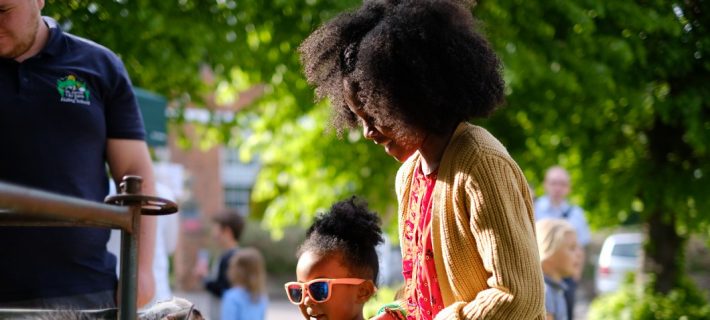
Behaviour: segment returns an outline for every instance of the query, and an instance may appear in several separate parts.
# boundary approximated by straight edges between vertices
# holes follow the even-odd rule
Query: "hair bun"
[[[377,214],[369,210],[365,201],[354,196],[349,199],[335,203],[330,209],[328,213],[320,214],[307,233],[310,237],[311,233],[315,232],[323,236],[328,236],[340,239],[347,243],[350,247],[362,249],[374,247],[383,242],[382,231],[380,225],[380,219]]]

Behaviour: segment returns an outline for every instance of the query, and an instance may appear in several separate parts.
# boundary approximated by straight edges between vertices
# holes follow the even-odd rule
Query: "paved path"
[[[590,298],[587,293],[583,290],[577,289],[577,301],[575,306],[574,315],[574,320],[586,320],[590,302]]]

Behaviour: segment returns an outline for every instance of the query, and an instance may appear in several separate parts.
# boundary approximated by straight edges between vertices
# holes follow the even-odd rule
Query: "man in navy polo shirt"
[[[44,0],[0,0],[0,138],[0,180],[80,198],[101,202],[108,193],[107,163],[115,182],[128,173],[143,176],[144,193],[154,194],[152,166],[144,136],[142,121],[127,73],[118,57],[107,49],[95,43],[63,32],[52,19],[41,17]],[[85,309],[115,306],[116,281],[115,270],[115,257],[105,250],[110,230],[94,228],[22,228],[0,227],[0,307],[67,307]],[[144,216],[139,249],[139,285],[138,304],[142,305],[149,301],[154,291],[153,275],[151,270],[155,220]]]

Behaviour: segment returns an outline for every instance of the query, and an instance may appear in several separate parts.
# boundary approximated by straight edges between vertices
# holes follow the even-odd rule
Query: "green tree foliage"
[[[708,19],[702,20],[700,13],[710,11],[708,4],[702,1],[678,3],[667,1],[598,1],[550,1],[543,4],[518,1],[494,2],[485,0],[475,11],[484,22],[487,33],[505,62],[508,88],[508,107],[489,123],[525,167],[536,169],[527,175],[538,182],[544,167],[560,162],[574,170],[577,191],[590,211],[589,218],[598,226],[624,221],[632,213],[647,213],[659,208],[674,211],[682,223],[682,230],[705,230],[699,208],[710,209],[707,197],[702,196],[708,189],[708,144],[710,137],[710,90],[703,90],[710,75]]]
[[[508,107],[488,124],[505,142],[533,180],[538,181],[544,167],[558,162],[573,170],[575,190],[588,212],[588,217],[595,226],[613,226],[636,214],[647,226],[650,234],[645,256],[645,271],[659,273],[656,290],[667,293],[680,279],[683,246],[689,233],[708,232],[709,185],[710,93],[706,85],[710,77],[710,18],[710,4],[706,1],[596,1],[551,1],[540,3],[517,1],[485,1],[475,10],[485,23],[486,30],[505,62],[508,88]]]
[[[710,307],[705,296],[689,279],[685,278],[672,290],[667,294],[659,294],[648,289],[639,291],[633,283],[633,275],[617,291],[594,300],[590,306],[588,319],[593,320],[617,319],[624,320],[647,320],[710,319]]]
[[[160,92],[172,98],[186,93],[194,95],[210,88],[204,88],[199,75],[200,66],[208,65],[226,78],[231,78],[231,70],[237,67],[248,71],[249,80],[257,82],[272,82],[287,91],[297,100],[310,101],[305,86],[298,75],[299,66],[295,48],[303,37],[329,13],[343,9],[341,1],[323,1],[316,0],[300,1],[278,0],[270,1],[248,0],[215,0],[209,1],[187,0],[154,1],[146,0],[112,0],[108,1],[76,0],[59,1],[48,0],[42,13],[58,20],[65,30],[91,39],[112,49],[121,56],[136,85]],[[272,81],[275,76],[282,81]]]
[[[710,231],[709,163],[710,127],[710,61],[709,2],[701,0],[672,1],[648,0],[624,1],[609,0],[479,1],[473,11],[504,62],[508,105],[483,124],[504,142],[532,182],[539,185],[544,168],[558,163],[570,169],[574,180],[575,200],[585,207],[594,226],[613,226],[635,217],[649,226],[650,238],[646,271],[665,272],[664,283],[655,288],[663,292],[677,283],[683,244],[689,233]],[[83,0],[49,1],[44,12],[57,18],[73,32],[93,39],[119,52],[137,84],[175,98],[187,92],[195,99],[208,88],[199,81],[198,70],[203,63],[212,67],[230,88],[243,89],[255,84],[267,85],[263,98],[232,120],[209,127],[215,140],[233,137],[229,143],[240,148],[244,157],[259,155],[263,168],[254,191],[254,201],[264,207],[265,222],[276,230],[293,223],[307,224],[316,212],[353,193],[366,197],[377,210],[391,215],[396,205],[392,186],[397,163],[354,131],[339,140],[326,128],[328,113],[327,102],[314,104],[312,91],[302,77],[295,48],[318,24],[360,1],[312,0],[167,1],[123,0],[96,2]],[[654,263],[673,267],[655,271]]]
[[[379,211],[392,211],[394,162],[372,145],[359,143],[360,134],[354,134],[339,142],[333,133],[323,130],[329,116],[326,104],[314,105],[312,90],[303,78],[296,48],[304,38],[326,19],[354,5],[358,1],[314,0],[290,1],[233,0],[201,1],[189,0],[167,1],[121,0],[100,2],[87,0],[57,1],[49,0],[42,14],[54,17],[68,31],[91,39],[112,49],[121,56],[135,84],[179,100],[199,100],[209,90],[232,92],[248,88],[253,85],[267,84],[266,92],[258,105],[225,122],[215,119],[210,127],[199,127],[201,135],[211,143],[229,141],[230,145],[241,148],[245,157],[250,158],[257,154],[264,166],[254,191],[254,200],[265,207],[265,220],[277,232],[290,223],[308,224],[315,213],[349,194],[357,194],[367,197]],[[200,79],[200,68],[204,65],[211,67],[222,82],[218,88],[208,86]]]

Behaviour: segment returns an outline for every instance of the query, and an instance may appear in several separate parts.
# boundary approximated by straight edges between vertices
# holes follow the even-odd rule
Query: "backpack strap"
[[[566,210],[562,212],[562,218],[567,219],[568,219],[571,212],[573,208],[574,207],[570,205]]]

